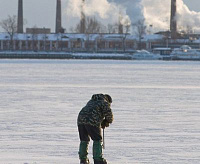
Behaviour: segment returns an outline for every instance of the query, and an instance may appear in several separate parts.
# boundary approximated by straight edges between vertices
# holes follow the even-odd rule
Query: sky
[[[86,0],[86,5],[85,9],[86,15],[90,16],[94,16],[98,19],[104,24],[112,23],[116,23],[118,20],[119,11],[123,16],[123,23],[127,20],[133,23],[138,20],[145,18],[147,25],[153,25],[153,29],[156,31],[161,30],[169,30],[170,6],[170,0]],[[24,27],[33,27],[35,26],[43,28],[43,27],[50,28],[53,33],[55,29],[55,20],[56,0],[24,0],[24,19],[26,19],[26,23]],[[192,26],[195,30],[200,32],[200,0],[177,0],[178,6],[178,13],[177,17],[179,26],[183,28],[187,26]],[[64,29],[65,27],[68,33],[71,26],[72,27],[76,25],[80,18],[80,4],[81,0],[62,0],[62,22]],[[17,8],[18,0],[0,0],[0,21],[8,17],[8,15],[17,15]],[[0,27],[0,32],[4,31]]]

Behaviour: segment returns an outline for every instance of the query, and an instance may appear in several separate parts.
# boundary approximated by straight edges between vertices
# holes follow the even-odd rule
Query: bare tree
[[[37,26],[35,25],[32,29],[31,33],[32,37],[31,35],[32,39],[32,48],[35,52],[38,48],[38,37]]]
[[[96,33],[100,33],[104,31],[104,28],[102,24],[94,17],[86,17],[85,20],[85,33],[88,34]],[[74,32],[81,33],[81,23],[78,23],[75,28],[76,29],[72,30],[74,29],[72,28],[69,30],[74,31],[76,31]]]
[[[0,26],[4,29],[5,33],[6,31],[10,37],[10,49],[13,49],[13,40],[14,36],[17,31],[17,16],[15,15],[11,16],[9,15],[7,19],[5,19],[0,22]]]
[[[127,36],[130,32],[131,22],[127,19],[126,19],[123,26],[124,26],[124,30],[123,39],[123,50],[125,53],[126,49],[126,40]]]
[[[193,32],[193,27],[191,25],[187,25],[186,28],[186,30],[185,30],[187,34],[192,34]]]
[[[147,28],[145,24],[145,20],[143,19],[139,20],[135,23],[133,25],[132,23],[134,31],[138,38],[139,42],[139,47],[137,48],[141,49],[141,42],[144,34],[146,34],[146,28]]]
[[[91,18],[87,17],[86,20],[86,33],[100,33],[101,32],[101,28],[102,28],[100,23],[97,21],[95,17]]]
[[[189,38],[189,40],[192,33],[193,35],[193,30],[192,26],[188,25],[187,24],[184,28],[183,26],[182,34],[185,38]]]
[[[107,27],[107,31],[110,35],[111,34],[117,33],[117,30],[118,26],[117,28],[118,24],[116,23],[114,24],[108,24]]]

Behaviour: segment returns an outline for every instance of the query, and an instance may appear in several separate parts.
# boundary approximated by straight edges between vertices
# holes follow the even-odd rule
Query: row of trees
[[[115,23],[111,24],[110,23],[106,26],[104,25],[100,22],[94,17],[86,17],[85,20],[85,33],[87,34],[102,33],[106,33],[110,34],[119,33],[119,23]],[[130,33],[132,27],[135,34],[141,34],[141,31],[143,35],[144,34],[146,33],[146,29],[145,20],[143,19],[139,20],[136,23],[132,24],[131,24],[129,20],[124,20],[126,21],[122,24],[123,28],[123,34],[127,34]],[[75,33],[81,33],[81,22],[79,22],[75,27],[71,27],[70,30],[70,32]]]

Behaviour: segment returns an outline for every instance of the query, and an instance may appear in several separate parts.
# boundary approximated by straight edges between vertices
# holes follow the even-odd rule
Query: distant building
[[[29,34],[50,34],[51,33],[51,29],[49,28],[26,28],[26,33]]]
[[[27,33],[23,34],[15,34],[15,35],[12,41],[13,47],[11,50],[10,47],[11,41],[9,35],[6,33],[0,33],[0,51],[5,51],[9,50],[18,51],[54,51],[77,52],[124,52],[125,49],[127,52],[131,52],[137,49],[137,39],[135,36],[129,35],[124,39],[125,36],[122,34],[64,34],[60,33],[58,34],[54,34],[50,33],[50,29],[29,28],[31,29],[27,29]],[[144,43],[145,48],[146,43]]]

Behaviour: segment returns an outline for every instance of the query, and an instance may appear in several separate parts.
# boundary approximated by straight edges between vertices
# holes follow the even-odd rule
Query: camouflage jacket
[[[107,121],[107,122],[112,123],[113,119],[113,115],[112,111],[110,107],[110,103],[106,100],[103,94],[95,94],[97,95],[93,95],[91,99],[86,105],[87,106],[83,107],[78,116],[78,120],[77,121],[78,125],[90,125],[98,127],[100,127],[103,120],[104,119],[108,120]]]

